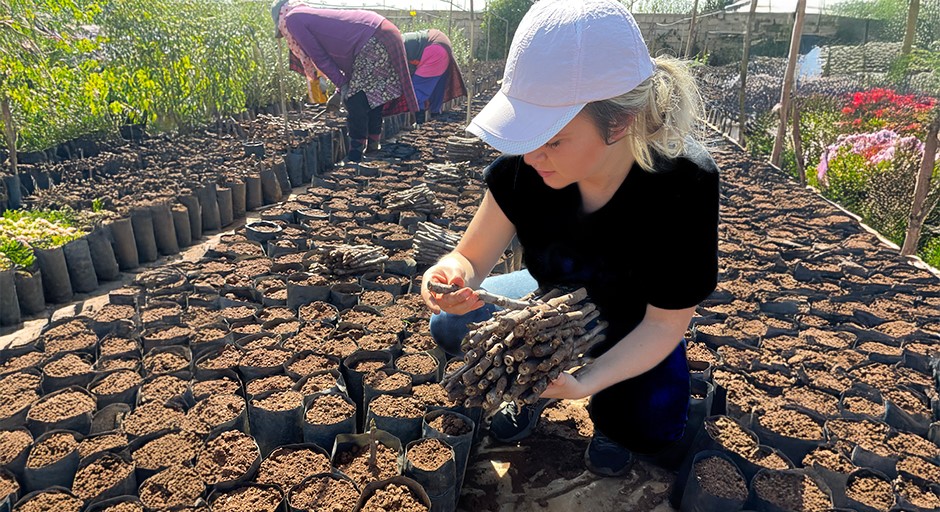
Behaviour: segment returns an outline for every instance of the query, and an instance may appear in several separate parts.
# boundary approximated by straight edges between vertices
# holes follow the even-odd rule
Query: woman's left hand
[[[561,373],[555,380],[551,382],[545,391],[541,395],[542,398],[566,399],[579,399],[584,398],[592,394],[589,389],[575,377],[568,373]]]

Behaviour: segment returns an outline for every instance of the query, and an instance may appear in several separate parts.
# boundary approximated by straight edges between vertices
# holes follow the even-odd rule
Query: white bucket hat
[[[624,5],[615,0],[539,0],[526,13],[516,31],[509,51],[501,89],[465,129],[504,154],[523,154],[533,151],[547,142],[575,117],[587,103],[613,98],[628,92],[653,75],[655,65],[634,18]]]

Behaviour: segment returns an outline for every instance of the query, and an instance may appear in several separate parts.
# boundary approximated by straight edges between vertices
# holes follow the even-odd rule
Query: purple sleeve
[[[311,31],[302,16],[288,16],[285,22],[286,27],[297,41],[307,55],[316,65],[333,83],[338,88],[349,81],[334,61],[330,55],[323,47]]]

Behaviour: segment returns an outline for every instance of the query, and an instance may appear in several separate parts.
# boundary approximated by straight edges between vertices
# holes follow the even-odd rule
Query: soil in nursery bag
[[[0,471],[0,509],[9,510],[9,505],[17,500],[21,489],[19,484],[13,474],[7,471]],[[9,503],[5,503],[3,502],[9,498]]]
[[[276,348],[260,348],[262,349],[249,350],[245,352],[241,360],[241,364],[240,371],[246,380],[252,379],[277,373],[281,371],[284,363],[290,358],[291,352],[287,350]]]
[[[9,468],[17,474],[21,474],[34,439],[32,435],[26,428],[19,428],[10,430],[0,430],[0,467]]]
[[[683,495],[680,509],[684,512],[700,512],[723,510],[739,510],[744,504],[748,496],[747,483],[737,466],[722,452],[707,450],[695,454],[692,469]]]
[[[136,392],[143,380],[139,373],[131,370],[116,370],[109,373],[103,374],[97,377],[89,384],[88,389],[97,399],[99,408],[112,403],[122,402],[127,403],[133,403]]]
[[[291,490],[288,497],[289,505],[296,510],[326,510],[338,512],[348,512],[354,509],[360,496],[360,492],[351,480],[340,475],[330,474],[319,474],[306,479]]]
[[[65,322],[45,332],[42,336],[44,352],[49,355],[55,354],[61,352],[83,352],[92,353],[94,347],[98,340],[98,336],[88,327],[84,321],[77,319],[76,320]]]
[[[397,477],[385,482],[378,482],[364,489],[357,507],[357,512],[426,512],[430,510],[431,502],[427,495],[421,490],[420,485],[411,480],[404,477]]]
[[[940,510],[940,496],[937,491],[935,486],[929,486],[923,483],[914,481],[901,476],[895,482],[895,486],[899,503],[915,507],[915,510],[931,511]]]
[[[82,388],[75,386],[45,396],[34,404],[27,415],[27,423],[34,436],[38,436],[45,432],[56,429],[62,429],[73,430],[84,435],[88,433],[91,425],[92,416],[96,409],[96,401],[89,393]]]
[[[940,447],[928,440],[918,435],[906,432],[899,432],[889,436],[887,443],[890,448],[902,454],[914,455],[933,460],[940,460]]]
[[[307,376],[301,379],[295,384],[294,389],[300,392],[306,398],[318,393],[327,392],[333,390],[338,391],[345,390],[345,386],[342,382],[342,377],[336,369],[332,371],[322,371]]]
[[[895,504],[895,493],[891,483],[884,475],[865,469],[861,469],[849,476],[845,492],[846,501],[845,505],[853,509],[866,512],[888,510]]]
[[[344,474],[349,476],[360,489],[371,482],[383,480],[401,474],[401,451],[396,448],[391,448],[381,441],[377,440],[370,442],[374,449],[370,449],[369,433],[352,436],[338,437],[332,459],[334,466]],[[355,438],[355,444],[347,443],[344,439]],[[384,432],[384,437],[393,438],[390,434]]]
[[[423,403],[411,396],[379,395],[369,402],[366,418],[366,424],[370,424],[374,419],[376,428],[387,431],[399,439],[402,443],[406,444],[421,437],[421,426],[424,415],[427,411]]]
[[[83,501],[75,496],[66,488],[58,487],[56,488],[36,491],[22,497],[14,506],[13,510],[17,512],[81,512],[83,509]]]
[[[44,362],[49,359],[49,356],[37,350],[33,350],[21,355],[7,359],[0,367],[0,377],[15,373],[28,368],[41,367]]]
[[[336,435],[355,433],[356,406],[348,396],[339,393],[331,392],[315,395],[311,398],[304,415],[303,436],[304,442],[313,443],[327,450],[332,450]]]
[[[783,510],[816,511],[825,510],[833,506],[829,490],[820,487],[819,483],[801,470],[792,470],[782,471],[765,469],[758,472],[751,483],[751,501],[756,510],[776,511]]]
[[[897,464],[897,469],[898,473],[915,480],[927,483],[940,483],[940,464],[921,457],[909,455],[900,455]]]
[[[119,331],[136,325],[135,318],[137,314],[134,306],[129,305],[109,304],[105,305],[94,314],[94,320],[93,329],[101,336],[115,335],[114,330],[119,330],[118,333],[126,336],[127,332]],[[139,348],[137,346],[131,347],[125,347],[123,350],[119,347],[111,347],[112,343],[105,343],[103,339],[99,346],[99,355],[104,356],[118,354]],[[122,343],[129,343],[132,341],[125,338]]]
[[[232,378],[223,376],[224,377],[193,382],[192,385],[193,398],[198,401],[202,400],[210,396],[217,395],[237,395],[241,390],[241,384],[236,380]]]
[[[414,384],[423,384],[438,381],[438,372],[440,364],[436,358],[429,354],[420,353],[416,354],[409,354],[403,355],[395,361],[395,367],[400,370],[412,376]]]
[[[259,378],[247,383],[246,386],[246,392],[249,397],[254,397],[261,394],[272,391],[283,391],[291,389],[295,383],[293,379],[286,375],[274,375],[272,376]]]
[[[809,413],[787,408],[781,408],[753,415],[751,428],[756,433],[763,443],[778,448],[793,461],[800,461],[809,452],[823,442],[825,437],[823,429],[824,419],[811,417]]]
[[[163,470],[147,479],[140,485],[139,492],[140,499],[148,509],[165,509],[173,507],[186,507],[195,506],[197,500],[203,496],[206,486],[197,472],[191,467],[176,465]]]
[[[452,447],[439,439],[429,438],[414,440],[407,446],[403,474],[419,483],[428,495],[435,510],[454,510],[456,502],[458,480],[455,453]]]
[[[447,392],[440,383],[428,383],[413,386],[411,394],[426,406],[429,410],[436,409],[453,409],[463,406],[456,401],[450,398]]]
[[[323,449],[315,445],[294,444],[277,448],[263,461],[255,478],[256,483],[279,485],[283,489],[291,489],[309,476],[332,471],[329,458]]]
[[[78,446],[82,436],[74,432],[73,431],[50,431],[37,438],[30,451],[24,471],[23,484],[28,491],[33,491],[57,485],[69,488],[79,463]]]
[[[190,355],[188,349],[181,347],[169,347],[174,350],[151,351],[142,359],[143,368],[147,375],[158,375],[176,372],[189,369],[191,360],[188,356]]]
[[[87,502],[94,502],[136,492],[137,487],[134,472],[134,464],[113,453],[106,453],[90,461],[84,462],[77,472],[72,487],[73,493]]]
[[[121,450],[127,446],[128,442],[127,436],[121,432],[114,432],[110,433],[106,433],[85,437],[78,446],[79,455],[81,459],[106,451],[117,451]]]
[[[228,428],[239,428],[246,414],[246,406],[245,401],[241,396],[233,395],[211,395],[196,403],[187,413],[181,425],[184,430],[203,435],[207,435],[219,429]]]
[[[144,506],[136,496],[128,495],[124,495],[94,503],[85,509],[85,512],[145,512]]]
[[[61,353],[48,361],[43,365],[42,370],[44,376],[43,389],[44,393],[50,393],[69,386],[86,386],[94,376],[90,356],[81,356],[77,354]]]
[[[189,394],[190,385],[189,381],[174,375],[163,375],[145,379],[141,386],[138,396],[138,404],[141,405],[151,403],[164,403],[170,400],[177,399],[182,399]]]
[[[151,439],[139,439],[131,444],[131,453],[136,467],[143,470],[154,472],[167,467],[189,463],[199,452],[203,444],[201,439],[194,433],[177,431],[161,434]]]
[[[228,491],[215,493],[210,498],[210,504],[213,512],[275,512],[280,510],[284,500],[283,492],[278,488],[271,486],[252,485],[239,487]]]
[[[96,362],[95,369],[98,375],[111,372],[115,370],[130,370],[135,373],[139,373],[140,361],[137,357],[122,357],[113,357],[100,359]],[[115,403],[118,401],[107,400],[107,402]],[[128,397],[129,402],[133,397]]]
[[[339,362],[336,358],[332,358],[319,354],[311,353],[304,354],[300,354],[287,364],[286,368],[288,372],[301,377],[328,370],[339,370]]]
[[[28,407],[40,399],[39,393],[41,381],[41,376],[37,373],[28,373],[24,371],[11,374],[0,379],[0,426],[7,427],[25,426]]]
[[[248,409],[250,426],[263,456],[267,456],[272,450],[278,446],[300,442],[303,438],[301,426],[301,421],[304,407],[302,394],[296,391],[288,390],[286,391],[271,391],[253,398],[249,403]]]
[[[364,403],[370,403],[372,399],[381,394],[404,395],[410,393],[412,380],[411,376],[406,373],[386,368],[381,370],[364,375],[363,380],[363,399]]]
[[[239,431],[225,431],[207,442],[198,456],[195,469],[207,485],[213,485],[219,488],[232,486],[251,478],[261,463],[261,455],[257,444],[252,437]]]
[[[172,407],[159,402],[153,402],[146,404],[140,405],[124,419],[123,426],[125,432],[132,437],[140,437],[161,431],[179,428],[185,419],[186,415],[180,407]]]

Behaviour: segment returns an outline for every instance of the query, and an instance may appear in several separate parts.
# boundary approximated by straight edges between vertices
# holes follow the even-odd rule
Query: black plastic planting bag
[[[375,397],[382,394],[399,395],[399,396],[411,394],[412,390],[410,379],[405,384],[394,389],[380,390],[370,384],[368,375],[363,380],[363,403],[368,404]],[[386,368],[378,371],[389,377],[393,375],[409,375],[393,369]]]
[[[735,463],[725,452],[709,450],[696,453],[692,460],[692,469],[685,484],[685,490],[683,494],[680,508],[681,512],[711,512],[715,511],[730,512],[741,510],[747,498],[747,486],[743,476]],[[714,457],[720,458],[732,466],[734,474],[730,478],[739,478],[744,488],[744,497],[737,499],[717,495],[709,491],[707,487],[702,485],[703,476],[695,470],[701,461]]]
[[[362,491],[359,502],[353,512],[358,512],[362,511],[366,504],[376,491],[384,488],[389,485],[401,485],[406,487],[410,490],[417,501],[431,510],[432,503],[430,498],[420,484],[412,479],[402,476],[397,476],[388,479],[368,484]]]
[[[387,431],[397,437],[402,443],[406,444],[421,437],[421,433],[424,414],[426,414],[426,408],[420,416],[412,417],[397,417],[385,416],[375,413],[372,408],[375,399],[369,403],[362,431],[367,431],[374,422],[376,428]],[[378,395],[376,399],[383,395]]]
[[[456,510],[456,506],[458,487],[458,479],[455,454],[453,448],[443,440],[429,438],[427,439],[417,439],[409,443],[406,447],[403,469],[403,475],[416,481],[422,486],[432,503],[431,512],[452,512]],[[428,470],[417,467],[409,456],[410,451],[420,443],[433,441],[441,443],[449,453],[450,457],[445,463],[435,470]]]
[[[681,438],[660,453],[653,457],[656,463],[666,468],[674,470],[678,468],[686,458],[694,455],[688,451],[702,428],[705,418],[711,415],[712,402],[714,397],[715,387],[713,383],[703,380],[692,378],[690,382],[691,395],[686,426]]]
[[[825,434],[822,427],[826,419],[812,411],[798,407],[793,407],[793,409],[813,419],[820,426],[820,437],[816,439],[802,439],[794,437],[784,436],[760,424],[761,414],[756,412],[752,413],[750,427],[758,436],[763,444],[770,445],[784,453],[792,462],[799,463],[808,453],[825,443]]]
[[[97,495],[87,499],[85,504],[87,505],[118,497],[118,496],[133,495],[137,490],[137,484],[134,470],[130,471],[129,474],[108,488],[103,490]],[[80,463],[76,475],[84,469],[97,462],[105,464],[112,462],[117,463],[122,463],[133,466],[133,463],[127,453],[115,453],[105,451],[85,458]]]
[[[803,476],[807,476],[817,485],[819,489],[829,500],[829,506],[832,507],[832,497],[831,490],[814,474],[801,469],[777,470],[772,470],[764,468],[755,475],[753,481],[750,486],[750,491],[747,504],[748,508],[752,509],[756,512],[791,512],[791,509],[784,508],[773,502],[766,496],[761,496],[756,489],[758,486],[754,483],[775,475],[788,476],[794,478]]]
[[[453,448],[455,455],[455,466],[457,478],[455,498],[459,498],[460,492],[468,463],[474,440],[475,422],[464,414],[442,409],[429,412],[424,416],[422,426],[422,437],[441,439]],[[432,427],[432,422],[439,417],[444,417],[443,432]],[[466,430],[462,434],[457,430],[450,430],[453,434],[447,433],[448,429],[457,427],[461,422]]]
[[[320,473],[309,476],[297,485],[292,488],[288,494],[286,501],[289,512],[308,512],[311,508],[302,508],[294,506],[294,500],[295,493],[300,492],[308,485],[315,481],[325,478],[339,481],[348,482],[357,493],[360,491],[358,487],[353,480],[343,473],[337,472]],[[330,510],[322,503],[317,503],[318,508],[312,510]],[[325,494],[323,497],[328,500],[331,496]]]
[[[229,496],[233,494],[237,494],[240,490],[250,488],[256,488],[270,490],[279,494],[280,500],[278,504],[270,510],[277,512],[281,512],[285,510],[285,491],[278,486],[274,485],[259,484],[253,483],[241,483],[241,484],[223,489],[217,489],[208,496],[208,503],[212,510],[217,510],[221,508],[216,506],[216,501],[225,496]],[[245,512],[267,512],[268,509],[263,509],[260,508],[250,511],[246,509]]]
[[[89,435],[93,435],[105,432],[111,432],[117,430],[122,430],[123,421],[125,416],[131,412],[131,408],[129,404],[121,403],[116,403],[105,406],[99,410],[93,415]]]
[[[97,409],[92,410],[84,413],[77,413],[72,416],[51,422],[41,421],[27,415],[27,426],[35,438],[44,433],[55,430],[67,430],[74,431],[82,435],[86,435],[90,432],[93,416]],[[47,395],[40,400],[40,402],[46,401],[56,396],[67,393],[80,393],[85,395],[94,401],[95,397],[85,389],[79,386],[70,386]]]
[[[358,364],[367,361],[378,361],[384,363],[384,367],[390,366],[392,362],[392,356],[390,352],[382,351],[364,351],[360,350],[347,357],[342,361],[341,370],[345,379],[349,396],[353,399],[357,406],[358,415],[357,426],[361,421],[365,414],[363,379],[364,373],[355,369]]]
[[[254,396],[248,403],[249,428],[261,451],[262,457],[265,457],[278,446],[299,443],[303,438],[302,422],[305,409],[302,396],[298,396],[297,406],[288,410],[269,410],[261,407],[257,404],[265,399],[285,392],[280,390],[273,390]]]
[[[310,423],[306,418],[306,414],[310,407],[320,397],[326,395],[334,395],[340,397],[346,402],[354,407],[356,406],[352,399],[343,393],[335,392],[329,392],[311,396],[306,401],[304,411],[302,431],[304,443],[312,443],[323,448],[329,452],[333,449],[336,438],[340,435],[346,434],[347,435],[356,433],[356,414],[353,414],[344,420],[333,424],[322,424]]]
[[[880,509],[865,504],[849,497],[843,492],[838,498],[833,492],[833,498],[837,506],[844,506],[859,512],[879,512]],[[879,480],[891,486],[891,480],[882,473],[866,468],[860,468],[848,475],[846,482],[846,490],[851,486],[854,481],[860,478],[873,478]]]
[[[80,457],[77,443],[74,449],[53,463],[40,467],[30,468],[28,459],[23,472],[23,479],[22,484],[26,492],[30,492],[44,489],[55,486],[71,488],[74,476],[78,468]],[[61,433],[65,433],[73,436],[75,440],[79,442],[84,438],[77,432],[65,430],[54,430],[45,433],[36,439],[33,446],[34,448],[50,437]]]
[[[99,501],[94,502],[86,508],[84,512],[101,512],[107,510],[111,507],[115,507],[125,503],[136,505],[138,505],[143,508],[144,506],[138,497],[133,495],[133,493],[128,493],[130,494],[122,495]]]

